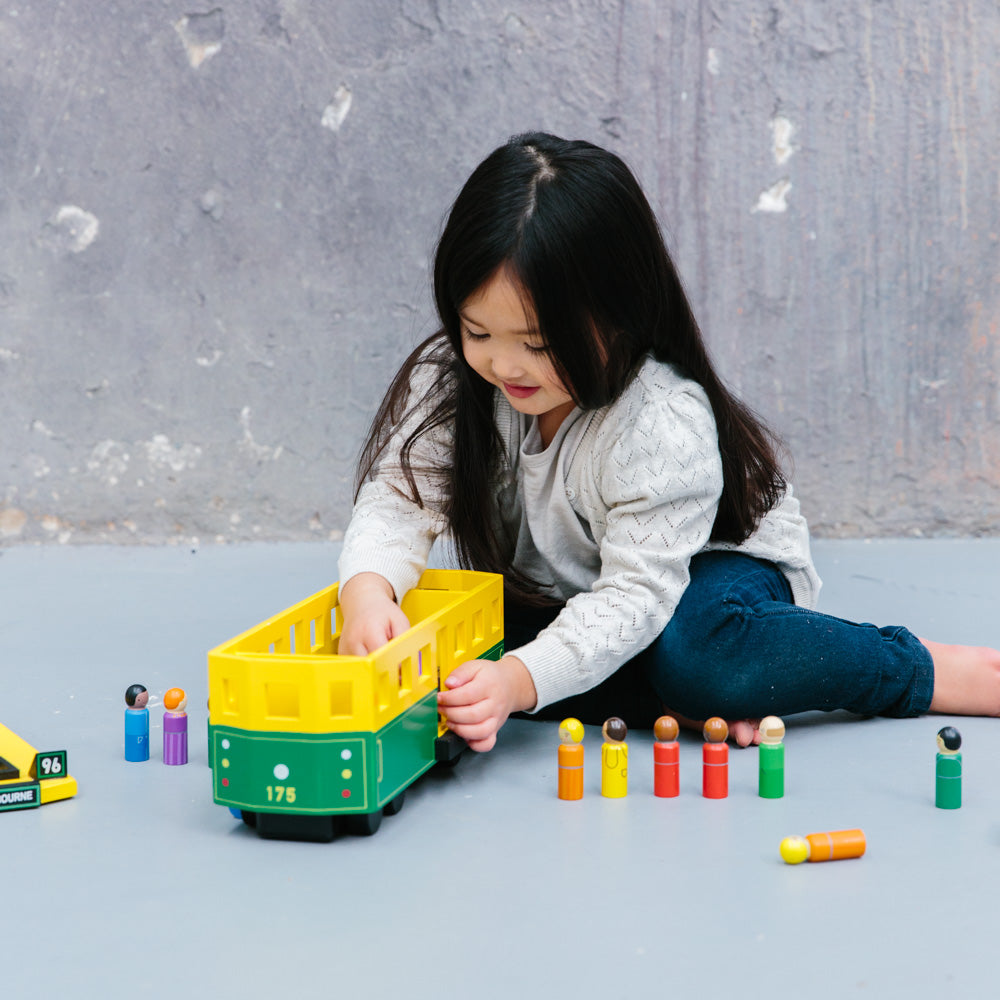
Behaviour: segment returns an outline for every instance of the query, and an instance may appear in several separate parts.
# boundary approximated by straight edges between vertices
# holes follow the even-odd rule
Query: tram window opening
[[[335,605],[329,612],[328,619],[328,626],[330,630],[330,639],[329,650],[334,653],[339,652],[339,639],[342,626],[342,616],[339,610],[339,605]]]
[[[299,693],[298,685],[294,683],[271,681],[264,684],[265,705],[268,716],[273,718],[296,719],[300,718]]]
[[[378,696],[378,706],[381,711],[388,708],[394,699],[396,688],[393,682],[395,678],[386,669],[379,672],[377,680]]]
[[[413,690],[414,669],[413,656],[408,657],[399,664],[398,672],[399,692],[402,695],[408,694]]]
[[[237,695],[237,686],[234,680],[228,677],[223,677],[222,682],[222,690],[223,710],[233,712],[238,712],[239,710]]]
[[[473,642],[479,642],[483,640],[485,636],[484,613],[482,610],[475,612],[472,619],[473,637]]]
[[[350,717],[354,714],[353,709],[353,683],[349,680],[337,680],[330,683],[329,692],[330,715],[338,717]]]

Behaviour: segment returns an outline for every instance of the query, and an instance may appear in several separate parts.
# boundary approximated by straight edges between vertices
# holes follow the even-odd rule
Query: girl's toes
[[[729,731],[732,738],[739,747],[746,747],[753,743],[757,735],[756,728],[752,723],[746,720],[740,720],[730,724]]]

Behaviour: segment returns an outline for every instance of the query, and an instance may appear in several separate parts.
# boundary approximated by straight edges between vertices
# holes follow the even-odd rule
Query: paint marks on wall
[[[56,540],[61,544],[66,544],[71,540],[73,533],[73,529],[71,525],[57,516],[52,514],[43,514],[39,520],[40,527],[46,536]]]
[[[751,210],[752,213],[784,213],[788,208],[786,198],[792,187],[791,183],[787,178],[783,178],[760,194],[756,204]]]
[[[243,439],[239,444],[240,450],[259,463],[260,462],[277,460],[282,454],[283,446],[272,447],[260,444],[255,440],[250,428],[252,413],[250,406],[244,406],[241,411],[239,421],[244,433]]]
[[[197,70],[201,65],[221,50],[225,32],[224,14],[220,7],[206,13],[197,13],[187,14],[173,24],[184,46],[190,66]]]
[[[215,366],[223,356],[223,351],[203,340],[199,343],[195,358],[196,365],[203,368],[210,368]]]
[[[23,532],[28,519],[27,514],[22,509],[11,507],[1,507],[0,512],[0,538],[6,538],[10,539],[19,537]]]
[[[202,212],[216,222],[221,221],[224,214],[224,201],[222,192],[213,187],[204,192],[199,200],[199,206]]]
[[[792,140],[796,128],[785,115],[776,114],[769,122],[771,134],[771,152],[776,166],[785,166],[797,149]],[[761,213],[778,214],[786,212],[788,208],[787,197],[792,188],[792,183],[788,177],[783,177],[761,192],[755,204],[751,209],[751,213]]]
[[[135,450],[145,458],[149,474],[165,473],[170,476],[185,472],[196,465],[202,454],[201,446],[188,443],[174,445],[166,434],[154,434],[150,440],[136,443]],[[105,438],[93,448],[86,464],[88,472],[109,487],[118,486],[132,465],[132,454],[127,443]],[[136,481],[140,486],[145,484],[141,478]]]
[[[350,110],[353,98],[351,89],[346,85],[341,85],[334,94],[332,99],[323,112],[321,120],[321,126],[335,132],[339,131]]]
[[[789,119],[782,115],[777,115],[769,122],[772,133],[774,158],[776,165],[784,165],[792,156],[796,148],[792,143],[792,138],[795,128]]]
[[[39,479],[47,477],[51,472],[51,468],[43,456],[34,453],[30,453],[25,456],[23,463],[24,468],[35,478]]]
[[[110,439],[105,439],[98,443],[92,450],[86,462],[86,466],[88,471],[107,486],[117,486],[127,470],[130,462],[130,455],[123,443]]]
[[[162,434],[155,434],[150,441],[143,443],[146,458],[151,471],[162,471],[175,474],[182,473],[196,464],[202,453],[202,449],[196,445],[188,443],[177,445],[173,445],[168,437]]]
[[[719,76],[721,71],[720,59],[717,49],[713,48],[707,49],[706,64],[706,68],[708,73],[713,76]]]
[[[99,235],[99,219],[91,213],[75,205],[64,205],[59,207],[43,226],[42,235],[42,243],[57,254],[78,254],[87,249]]]

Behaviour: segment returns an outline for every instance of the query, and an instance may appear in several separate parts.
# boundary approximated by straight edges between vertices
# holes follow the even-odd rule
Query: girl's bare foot
[[[746,747],[752,744],[759,744],[760,736],[758,729],[760,719],[755,720],[747,720],[727,721],[729,736],[739,747]],[[702,731],[705,722],[692,720],[664,707],[663,713],[674,717],[680,726],[686,729]]]
[[[932,655],[935,670],[934,687],[930,710],[938,713],[987,716],[1000,716],[1000,651],[986,647],[943,644],[920,638],[920,640]]]
[[[737,720],[729,724],[729,735],[739,747],[746,747],[760,742],[759,724],[760,720]]]

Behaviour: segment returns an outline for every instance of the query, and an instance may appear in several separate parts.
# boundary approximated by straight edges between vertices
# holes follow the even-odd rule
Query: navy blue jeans
[[[788,581],[774,564],[737,553],[720,551],[699,554],[690,561],[691,580],[670,622],[653,644],[597,687],[543,708],[531,718],[558,719],[574,715],[586,724],[601,725],[606,718],[618,714],[630,727],[649,728],[665,707],[697,721],[717,715],[729,719],[759,718],[771,714],[783,717],[806,711],[844,709],[861,715],[914,716],[927,712],[933,692],[933,665],[930,653],[911,632],[900,626],[881,627],[851,622],[794,606]],[[558,614],[560,608],[529,608],[508,603],[505,613],[505,647],[513,652],[536,635]]]

